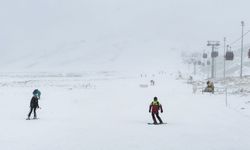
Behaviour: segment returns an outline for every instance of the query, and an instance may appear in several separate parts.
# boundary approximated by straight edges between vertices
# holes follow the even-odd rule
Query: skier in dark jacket
[[[40,94],[41,94],[39,90],[39,94],[36,92],[33,92],[33,96],[30,102],[30,112],[29,112],[27,120],[30,120],[30,117],[33,110],[34,113],[34,118],[32,119],[37,119],[36,110],[38,108],[39,108],[38,100],[40,99]],[[38,89],[34,90],[36,91]]]
[[[152,117],[155,125],[156,123],[157,125],[156,116],[159,121],[161,125],[162,123],[163,125],[163,122],[160,117],[159,115],[159,111],[160,109],[161,113],[163,113],[163,109],[161,104],[159,102],[157,97],[154,97],[154,99],[152,103],[150,104],[149,111],[152,115]]]

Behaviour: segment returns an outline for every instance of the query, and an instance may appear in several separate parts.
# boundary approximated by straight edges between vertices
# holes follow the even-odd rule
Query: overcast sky
[[[6,0],[0,0],[0,50],[3,52],[32,50],[33,51],[43,49],[52,49],[64,42],[68,41],[72,42],[81,40],[92,41],[103,39],[117,39],[156,40],[166,40],[177,48],[191,50],[197,50],[206,48],[206,40],[222,40],[225,35],[230,42],[240,37],[241,29],[240,21],[244,20],[246,25],[245,29],[250,31],[250,22],[249,11],[250,1],[246,0]],[[249,39],[246,35],[245,43],[250,43]]]

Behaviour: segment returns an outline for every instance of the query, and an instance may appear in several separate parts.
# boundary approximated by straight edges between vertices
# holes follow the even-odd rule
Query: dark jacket
[[[33,108],[39,108],[38,99],[37,97],[33,96],[30,102],[30,107]]]
[[[163,112],[162,105],[158,102],[160,101],[153,101],[150,106],[149,108],[149,112],[155,113],[159,113],[158,112],[160,109],[162,113]]]

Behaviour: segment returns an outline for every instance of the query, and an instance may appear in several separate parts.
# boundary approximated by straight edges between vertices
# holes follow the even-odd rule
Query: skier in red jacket
[[[163,124],[163,122],[160,117],[159,115],[159,111],[160,109],[161,113],[163,113],[163,109],[160,103],[159,102],[157,97],[154,97],[154,99],[152,103],[150,104],[149,111],[152,115],[152,116],[154,123],[154,124],[158,124],[157,123],[155,116],[156,116],[160,123],[161,124]]]

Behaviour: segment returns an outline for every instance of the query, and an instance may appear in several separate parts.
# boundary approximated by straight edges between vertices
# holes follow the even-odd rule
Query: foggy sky
[[[206,46],[206,40],[222,40],[226,36],[229,42],[234,40],[240,37],[241,29],[240,21],[244,20],[246,25],[244,29],[248,30],[250,23],[249,10],[250,2],[246,0],[165,0],[69,0],[7,0],[0,0],[0,51],[6,53],[11,52],[20,53],[24,51],[37,51],[43,49],[54,49],[63,42],[84,40],[89,41],[94,41],[102,39],[117,39],[153,40],[157,39],[162,40],[166,40],[173,47],[188,50],[208,49]],[[245,41],[250,43],[248,35]]]

